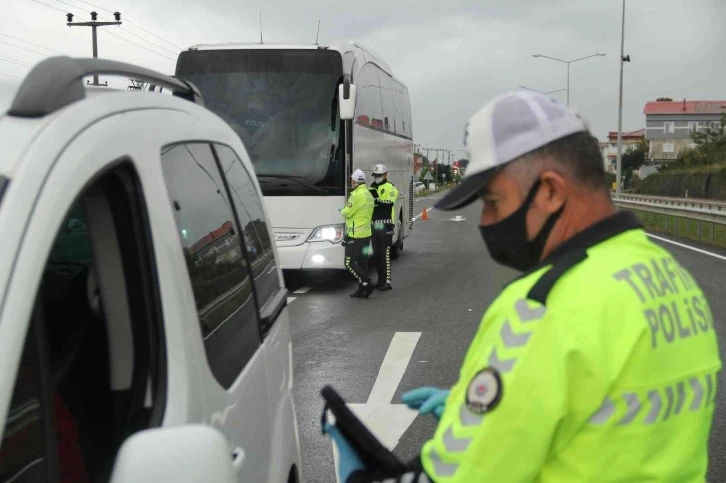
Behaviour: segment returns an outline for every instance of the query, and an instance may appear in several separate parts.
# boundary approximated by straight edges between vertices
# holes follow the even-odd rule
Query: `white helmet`
[[[381,164],[376,164],[373,170],[373,175],[376,176],[381,176],[387,173],[387,169],[385,165]]]
[[[360,169],[356,169],[353,173],[351,177],[352,180],[357,182],[360,183],[365,183],[366,181],[366,177],[365,173],[361,170]]]

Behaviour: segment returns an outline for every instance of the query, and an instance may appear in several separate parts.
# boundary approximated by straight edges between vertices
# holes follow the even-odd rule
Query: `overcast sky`
[[[322,20],[319,41],[322,45],[339,40],[357,40],[383,56],[397,77],[409,86],[415,142],[431,147],[461,149],[465,120],[494,96],[522,85],[545,92],[566,88],[566,64],[531,56],[538,53],[571,61],[600,51],[606,55],[571,64],[570,105],[590,121],[594,133],[602,140],[617,127],[621,4],[620,0],[401,0],[369,0],[353,2],[282,0],[249,1],[135,0],[3,0],[4,15],[0,16],[0,74],[22,77],[29,67],[8,62],[34,63],[55,51],[76,56],[91,56],[91,31],[87,28],[66,26],[64,12],[74,12],[76,21],[90,20],[91,3],[107,21],[112,17],[106,9],[123,13],[124,26],[103,28],[99,34],[99,56],[138,64],[172,74],[179,49],[198,43],[259,40],[259,12],[261,12],[264,41],[277,42],[314,43],[318,19]],[[666,95],[675,99],[726,99],[726,34],[723,27],[726,10],[725,0],[628,0],[626,11],[625,51],[633,61],[625,64],[623,131],[644,127],[644,102]],[[566,91],[551,95],[565,103]],[[112,80],[111,85],[126,86],[121,80]],[[31,45],[8,36],[38,44]]]

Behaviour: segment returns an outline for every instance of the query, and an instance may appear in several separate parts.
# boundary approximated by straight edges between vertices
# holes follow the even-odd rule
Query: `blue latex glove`
[[[403,394],[402,400],[409,408],[418,410],[420,414],[427,414],[432,413],[438,421],[443,413],[446,401],[450,393],[450,389],[443,389],[432,387],[422,387],[414,389]]]
[[[338,473],[339,481],[342,483],[346,482],[351,474],[356,471],[366,469],[360,458],[355,451],[335,425],[327,424],[324,428],[324,432],[329,434],[334,441],[338,449],[339,458]]]

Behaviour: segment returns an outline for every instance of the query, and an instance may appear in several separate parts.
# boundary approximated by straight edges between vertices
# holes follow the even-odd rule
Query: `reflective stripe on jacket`
[[[375,222],[386,224],[395,224],[396,220],[395,205],[399,195],[399,192],[395,186],[386,179],[381,183],[372,183],[369,191],[377,193],[374,200],[375,206],[372,219]]]
[[[351,191],[346,206],[341,209],[341,213],[345,218],[346,235],[351,238],[363,238],[372,236],[371,223],[374,206],[374,200],[365,184],[361,184]]]
[[[435,482],[541,482],[548,483],[645,481],[703,483],[708,466],[707,449],[714,410],[717,376],[721,362],[709,304],[694,278],[668,251],[650,240],[632,213],[621,212],[580,233],[557,249],[546,262],[509,284],[488,309],[466,355],[457,383],[453,386],[434,437],[424,445],[420,456],[426,474]]]

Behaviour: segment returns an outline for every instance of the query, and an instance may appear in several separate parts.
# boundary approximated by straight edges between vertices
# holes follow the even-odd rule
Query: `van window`
[[[48,454],[50,449],[46,443],[52,440],[46,437],[49,425],[43,413],[41,404],[44,399],[41,383],[41,367],[35,337],[35,329],[30,327],[19,366],[14,389],[0,445],[0,482],[21,481],[50,481]]]
[[[244,245],[247,251],[252,273],[259,306],[263,307],[282,285],[278,275],[272,242],[263,211],[262,205],[263,201],[256,191],[252,179],[242,163],[233,150],[226,146],[220,145],[215,145],[221,168],[227,182],[239,220],[244,238]]]
[[[102,175],[78,197],[68,210],[55,236],[41,279],[14,281],[37,293],[34,311],[16,378],[15,388],[0,448],[0,482],[50,481],[71,482],[102,481],[109,474],[121,442],[137,431],[160,424],[163,416],[165,380],[160,354],[164,345],[155,272],[145,209],[138,179],[130,163],[122,162],[112,171]]]
[[[225,388],[229,388],[256,351],[261,342],[258,320],[253,298],[250,271],[244,256],[243,238],[252,228],[239,229],[234,216],[234,211],[209,143],[186,143],[167,147],[162,150],[162,167],[194,296],[208,363],[218,382]]]
[[[360,125],[383,130],[384,126],[381,89],[379,78],[379,72],[377,66],[369,63],[364,66],[359,73],[355,81],[357,93],[356,106],[356,123]]]

